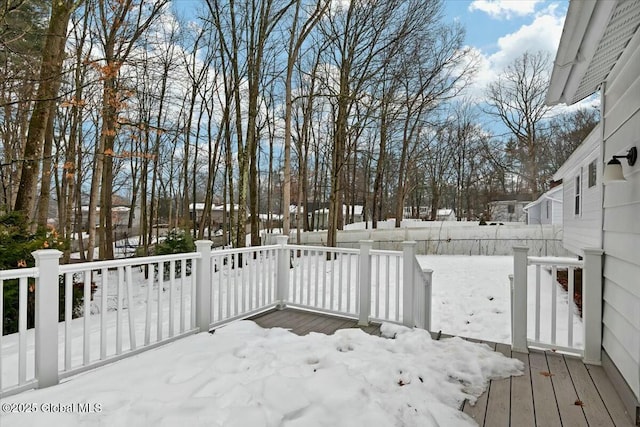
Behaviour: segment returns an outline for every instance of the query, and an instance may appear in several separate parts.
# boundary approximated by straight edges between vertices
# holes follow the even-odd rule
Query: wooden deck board
[[[551,375],[545,354],[541,352],[534,351],[529,354],[530,375],[532,386],[532,392],[534,407],[534,411],[536,418],[536,425],[540,427],[560,427],[561,423],[554,391]]]
[[[299,334],[299,331],[307,327],[308,324],[312,322],[317,322],[319,318],[312,313],[308,313],[291,311],[287,310],[284,316],[280,318],[279,326],[289,329],[294,333]]]
[[[558,354],[548,353],[546,354],[549,370],[552,374],[551,379],[556,397],[558,408],[563,426],[588,426],[582,407],[578,403],[578,398],[571,378],[564,357]]]
[[[299,327],[295,327],[292,331],[293,332],[300,335],[305,335],[312,331],[316,331],[321,332],[324,327],[326,327],[327,323],[335,322],[335,320],[330,318],[322,317],[318,316],[317,318],[307,322],[303,325]]]
[[[511,378],[505,378],[507,379],[491,380],[488,395],[487,408],[485,418],[485,425],[490,426],[510,426],[510,409],[511,403],[510,399],[511,385]],[[501,353],[508,357],[512,356],[510,347],[504,344],[496,344],[496,351]]]
[[[588,373],[587,369],[580,359],[572,358],[565,358],[566,363],[574,385],[578,399],[581,404],[584,414],[590,425],[596,425],[600,427],[615,427],[599,394]]]
[[[601,367],[582,364],[581,360],[554,353],[533,350],[528,354],[511,352],[510,346],[473,339],[466,339],[473,342],[483,343],[493,350],[522,361],[525,365],[524,375],[500,380],[492,380],[484,393],[478,397],[476,404],[472,406],[467,402],[463,402],[461,410],[482,426],[534,426],[543,427],[582,426],[625,427],[633,425],[613,385]],[[249,318],[262,327],[282,327],[302,336],[311,332],[332,334],[341,329],[356,328],[373,335],[380,335],[380,324],[359,327],[356,320],[295,309],[284,309],[262,313]],[[436,339],[439,333],[431,332],[432,337]],[[449,335],[441,334],[440,339],[447,339]]]
[[[291,315],[291,314],[283,310],[273,310],[268,312],[259,314],[255,316],[249,318],[249,320],[255,321],[258,325],[264,328],[267,328],[275,326],[281,326],[282,320]]]
[[[347,320],[341,323],[335,323],[335,322],[331,324],[326,326],[324,330],[322,332],[329,335],[334,334],[337,330],[342,329],[346,329],[357,328],[357,322],[354,320]]]
[[[463,412],[470,416],[474,420],[481,426],[485,425],[484,424],[487,407],[487,398],[489,390],[488,388],[484,393],[480,395],[474,405],[469,404],[466,400],[463,405]],[[484,343],[489,345],[492,350],[495,350],[495,343]],[[482,343],[482,341],[473,339],[468,339],[469,341],[478,343]]]
[[[630,415],[627,412],[613,385],[607,376],[604,370],[601,366],[585,365],[594,384],[604,404],[616,427],[628,427],[633,426]]]
[[[522,376],[515,376],[511,378],[511,412],[510,421],[513,426],[535,426],[535,417],[533,405],[533,395],[531,381],[531,374],[529,360],[529,355],[524,353],[512,352],[511,357],[519,360],[524,363],[524,371]]]

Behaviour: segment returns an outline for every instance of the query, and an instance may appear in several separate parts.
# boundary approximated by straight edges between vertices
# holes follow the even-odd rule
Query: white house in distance
[[[524,207],[531,203],[531,198],[526,198],[528,196],[524,196],[527,200],[520,200],[512,196],[508,196],[504,199],[491,201],[488,205],[490,216],[487,221],[521,222],[524,223],[527,218]]]
[[[574,0],[570,3],[547,95],[546,102],[551,105],[560,103],[573,104],[599,90],[601,102],[600,146],[601,160],[595,164],[601,167],[615,156],[625,156],[640,145],[640,18],[640,0],[578,1]],[[602,365],[616,387],[635,423],[640,419],[640,286],[640,162],[632,162],[631,158],[619,158],[625,182],[611,183],[602,187],[601,208],[601,248],[604,252],[602,276],[603,295],[602,310]],[[585,189],[583,170],[580,174],[580,191]],[[584,198],[580,197],[580,207],[584,213]],[[596,179],[602,175],[596,166]]]
[[[527,215],[527,224],[532,225],[552,224],[563,225],[563,185],[559,184],[549,190],[543,194],[535,201],[528,204],[523,208]]]
[[[353,222],[355,223],[363,221],[363,205],[355,205],[351,206],[343,205],[343,214],[346,221],[347,215],[351,215],[352,210],[353,208]],[[313,212],[313,214],[315,217],[315,223],[318,229],[326,229],[328,224],[328,220],[329,210],[327,207],[322,209],[318,209]]]
[[[600,154],[602,143],[602,126],[598,124],[553,176],[553,180],[563,180],[562,192],[559,196],[564,202],[564,210],[560,212],[563,226],[563,245],[566,249],[579,256],[584,256],[583,248],[602,248],[602,184],[603,160]]]
[[[455,221],[457,220],[455,211],[453,209],[447,208],[445,209],[438,209],[437,211],[437,215],[436,220],[439,221]]]

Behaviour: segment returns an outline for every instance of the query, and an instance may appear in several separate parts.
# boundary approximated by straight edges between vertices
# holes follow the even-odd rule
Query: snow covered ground
[[[432,330],[454,335],[502,343],[511,343],[510,283],[508,276],[513,273],[513,256],[461,256],[429,255],[417,257],[421,267],[433,269],[432,312]],[[549,272],[541,269],[541,340],[550,342],[551,334],[551,292],[557,292],[557,345],[567,346],[567,326],[568,310],[578,313],[575,303],[569,301],[567,294],[551,276]],[[535,266],[529,266],[528,271],[528,337],[534,339],[535,303]],[[573,329],[574,345],[579,348],[583,348],[583,330],[581,318],[576,314],[573,319]]]
[[[39,426],[103,425],[108,426],[173,426],[177,425],[238,426],[461,426],[474,425],[473,421],[457,409],[465,398],[474,401],[492,378],[502,378],[522,373],[521,362],[506,358],[484,346],[456,338],[433,341],[427,332],[386,325],[382,331],[395,340],[372,336],[356,329],[339,331],[333,336],[312,333],[301,338],[281,328],[263,329],[252,322],[241,321],[216,330],[215,334],[199,334],[70,379],[55,387],[27,392],[2,400],[3,408],[29,408],[32,413],[2,413],[2,425]]]

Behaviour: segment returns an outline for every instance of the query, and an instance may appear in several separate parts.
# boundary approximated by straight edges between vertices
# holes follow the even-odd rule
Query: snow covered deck
[[[474,407],[465,402],[462,409],[481,426],[538,426],[543,427],[566,426],[633,426],[614,387],[600,366],[586,365],[580,359],[555,353],[551,351],[542,352],[533,350],[528,354],[512,352],[509,345],[469,339],[474,342],[482,342],[506,356],[521,360],[525,365],[524,375],[498,380],[492,380],[486,392],[482,394]],[[286,328],[299,335],[315,332],[331,334],[340,329],[359,327],[356,320],[348,319],[292,309],[274,310],[249,318],[264,328],[275,327]],[[380,325],[372,324],[361,329],[369,334],[380,335]],[[434,339],[439,335],[432,332]],[[449,337],[443,334],[440,338]]]

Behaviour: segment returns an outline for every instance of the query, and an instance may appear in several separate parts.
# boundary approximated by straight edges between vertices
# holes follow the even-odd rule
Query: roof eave
[[[574,0],[570,2],[560,42],[554,63],[553,69],[545,101],[546,105],[554,105],[562,103],[569,105],[579,101],[574,99],[575,94],[587,70],[600,41],[605,31],[612,12],[617,5],[617,1],[599,2],[595,0],[584,0],[578,1]]]

